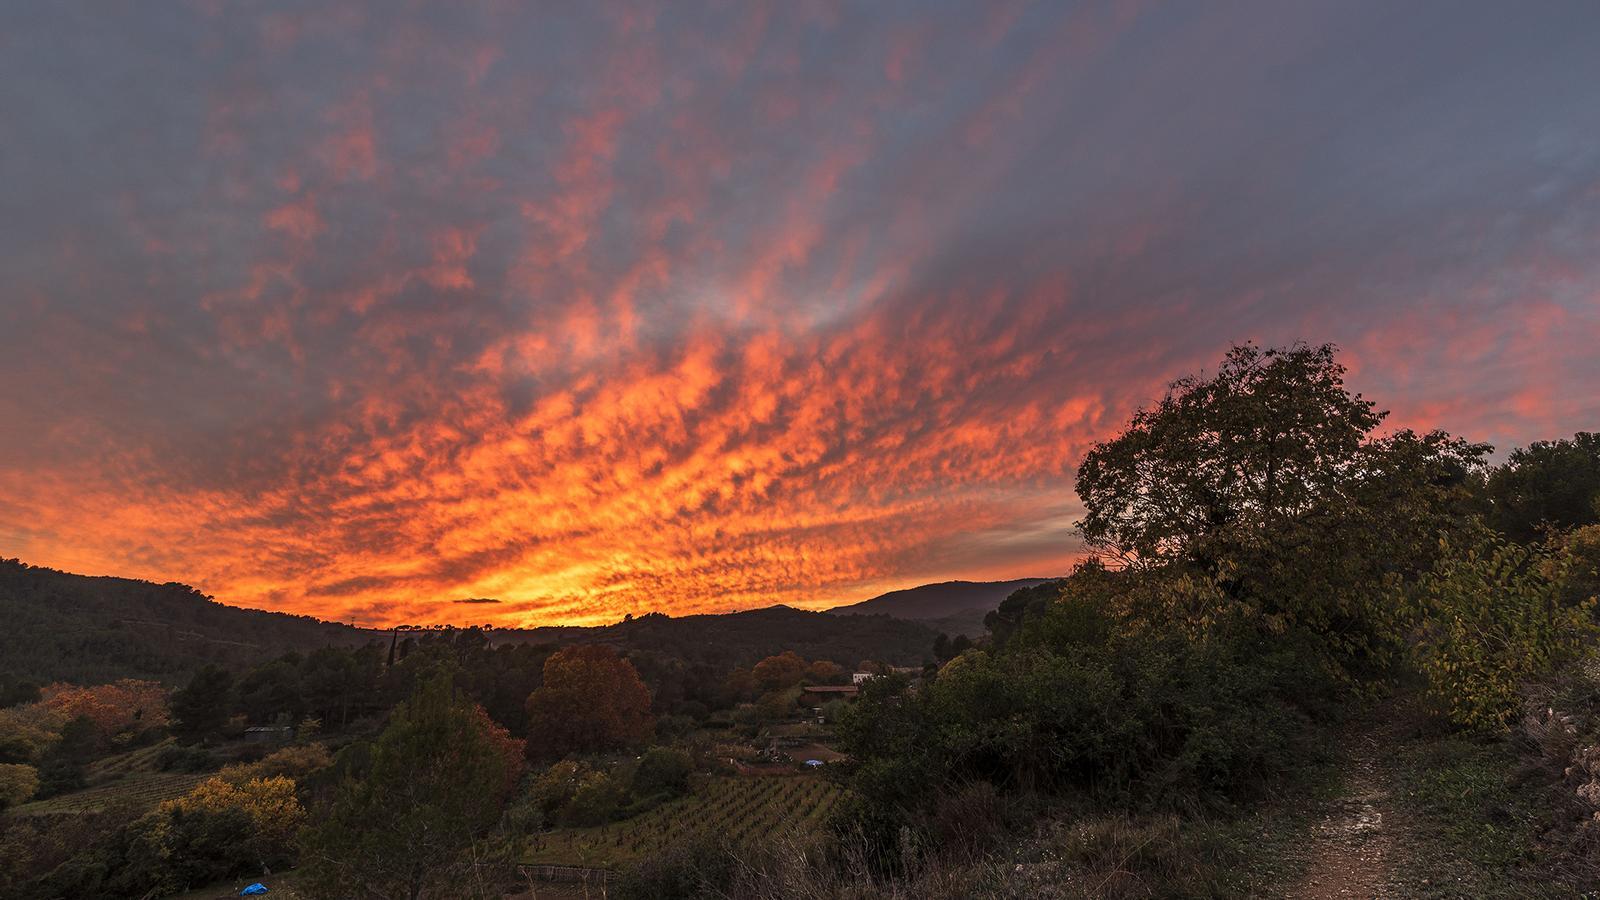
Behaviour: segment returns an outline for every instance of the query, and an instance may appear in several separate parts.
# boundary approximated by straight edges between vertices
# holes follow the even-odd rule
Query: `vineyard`
[[[90,765],[87,772],[89,783],[95,784],[142,773],[154,773],[159,771],[158,758],[162,751],[176,742],[169,738],[159,743],[109,756]]]
[[[164,800],[177,798],[186,794],[209,775],[184,773],[135,774],[113,783],[13,807],[9,813],[16,815],[41,815],[70,814],[98,811],[114,805],[125,804],[141,809],[149,808]]]
[[[661,851],[676,841],[698,834],[708,834],[734,848],[790,828],[818,828],[843,794],[839,786],[818,777],[800,776],[796,777],[717,777],[703,790],[627,820],[593,828],[556,830],[533,839],[526,862],[614,868]]]

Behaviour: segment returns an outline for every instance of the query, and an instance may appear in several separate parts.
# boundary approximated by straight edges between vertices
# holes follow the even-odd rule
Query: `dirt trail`
[[[1399,833],[1403,819],[1395,815],[1380,760],[1384,745],[1381,732],[1370,723],[1353,731],[1343,743],[1344,791],[1314,831],[1310,866],[1301,884],[1290,896],[1312,900],[1340,898],[1390,898],[1409,896],[1395,880],[1396,854],[1405,852],[1406,842]]]

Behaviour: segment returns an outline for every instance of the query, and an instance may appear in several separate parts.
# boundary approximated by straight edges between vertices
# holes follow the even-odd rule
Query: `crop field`
[[[15,815],[43,815],[70,814],[98,811],[116,804],[130,804],[142,810],[152,807],[161,801],[182,796],[211,775],[204,773],[160,773],[156,774],[136,774],[112,783],[13,807],[10,812]]]
[[[87,776],[90,783],[94,784],[139,773],[154,773],[158,771],[157,758],[166,747],[175,742],[169,738],[159,743],[112,755],[91,764],[88,769]]]
[[[825,779],[809,776],[781,777],[722,777],[714,778],[703,791],[668,803],[633,818],[593,828],[556,830],[534,838],[525,862],[607,868],[616,867],[660,851],[675,842],[694,835],[709,834],[732,847],[742,846],[790,828],[805,829],[819,827],[844,791]]]

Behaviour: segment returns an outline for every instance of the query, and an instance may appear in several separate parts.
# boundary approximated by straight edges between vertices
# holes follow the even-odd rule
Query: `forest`
[[[535,631],[430,628],[371,633],[329,623],[267,619],[250,652],[226,652],[235,612],[177,587],[121,585],[152,603],[177,591],[199,610],[188,629],[137,627],[130,605],[76,603],[68,574],[0,563],[6,653],[0,673],[0,898],[223,897],[257,880],[288,897],[948,898],[1290,896],[1335,878],[1350,847],[1376,852],[1386,885],[1416,896],[1544,896],[1600,890],[1600,635],[1600,434],[1558,437],[1502,453],[1464,436],[1386,427],[1387,412],[1350,389],[1334,346],[1233,347],[1211,373],[1182,379],[1084,457],[1076,475],[1085,558],[1066,577],[1019,589],[989,613],[976,640],[886,616],[833,616],[778,607],[718,617],[639,616],[606,628]],[[1373,845],[1360,829],[1327,837],[1370,807],[1388,813],[1404,831]]]

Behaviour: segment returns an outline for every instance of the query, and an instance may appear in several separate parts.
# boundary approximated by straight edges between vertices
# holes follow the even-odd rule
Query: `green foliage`
[[[1344,367],[1336,362],[1332,345],[1263,350],[1248,344],[1231,348],[1215,376],[1204,380],[1193,376],[1178,380],[1155,408],[1139,410],[1121,436],[1092,448],[1080,467],[1076,486],[1087,511],[1081,529],[1091,546],[1130,562],[1184,559],[1205,554],[1220,532],[1258,533],[1282,520],[1311,510],[1357,471],[1364,438],[1383,419],[1372,403],[1344,390]]]
[[[34,767],[23,764],[0,764],[0,810],[28,801],[37,791],[40,783],[38,772]]]
[[[1440,433],[1372,436],[1384,415],[1369,401],[1347,392],[1331,346],[1262,350],[1248,345],[1231,349],[1215,377],[1181,379],[1155,408],[1138,411],[1125,433],[1090,450],[1078,472],[1077,488],[1087,511],[1080,530],[1091,547],[1126,567],[1161,574],[1162,589],[1129,597],[1136,617],[1155,622],[1176,621],[1195,634],[1219,621],[1241,621],[1269,636],[1289,634],[1313,649],[1329,671],[1351,680],[1382,672],[1400,647],[1407,626],[1393,600],[1399,586],[1431,567],[1439,534],[1461,529],[1472,519],[1472,483],[1487,449]],[[1180,601],[1177,608],[1161,609],[1164,600]]]
[[[1485,731],[1504,731],[1519,706],[1519,688],[1528,680],[1549,674],[1558,666],[1580,655],[1595,631],[1589,616],[1596,599],[1590,596],[1573,605],[1563,601],[1564,589],[1573,558],[1565,548],[1526,547],[1494,536],[1484,535],[1463,546],[1444,542],[1440,561],[1419,586],[1418,595],[1425,624],[1416,649],[1420,668],[1428,679],[1430,692],[1458,725]]]
[[[687,789],[689,778],[693,771],[693,762],[688,754],[680,750],[663,747],[653,747],[643,755],[634,773],[631,790],[635,797],[643,798],[664,795],[671,797],[681,796]]]
[[[415,695],[396,709],[387,727],[372,749],[368,770],[342,785],[336,802],[303,837],[307,858],[306,884],[322,897],[361,898],[420,897],[426,891],[458,896],[472,873],[471,856],[498,821],[506,799],[519,774],[521,747],[471,704],[458,699],[447,676],[421,683]]]
[[[42,859],[26,860],[32,880],[16,895],[31,898],[115,896],[120,897],[162,897],[232,876],[292,865],[295,857],[294,831],[304,813],[296,799],[293,782],[282,778],[252,781],[239,787],[214,778],[120,826],[73,830],[49,826],[32,829],[41,839],[66,839],[74,845],[69,850],[46,847]],[[44,817],[53,820],[94,822],[93,815]]]
[[[229,671],[209,664],[196,672],[184,687],[174,692],[170,701],[173,733],[182,739],[194,741],[216,733],[227,723],[233,688],[233,676]]]
[[[1193,639],[1176,629],[1114,630],[1086,604],[1067,602],[1054,607],[1028,640],[1014,640],[1000,651],[970,652],[946,665],[933,682],[912,693],[896,678],[870,681],[840,726],[845,745],[856,761],[851,783],[856,796],[855,817],[884,850],[892,849],[902,828],[924,829],[931,803],[970,784],[988,782],[1005,792],[1079,796],[1116,807],[1132,804],[1194,809],[1248,795],[1275,774],[1285,774],[1315,755],[1309,744],[1310,705],[1330,688],[1303,650],[1283,641],[1268,641],[1245,629]]]
[[[0,673],[0,710],[18,705],[38,702],[41,698],[41,689],[39,684],[30,680],[17,678],[7,673]]]
[[[1513,451],[1505,462],[1490,472],[1483,491],[1489,504],[1488,519],[1492,526],[1513,540],[1524,542],[1536,541],[1548,530],[1561,530],[1600,523],[1600,433],[1579,433],[1569,440],[1541,441]]]
[[[204,772],[216,768],[217,762],[212,753],[200,747],[169,744],[160,749],[156,760],[157,766],[161,771],[176,772]]]
[[[618,779],[607,773],[591,772],[577,785],[570,798],[558,813],[558,820],[563,826],[580,828],[596,826],[610,821],[616,817],[626,797],[624,787]]]
[[[673,844],[660,853],[652,854],[637,865],[625,869],[621,876],[609,889],[608,895],[619,900],[687,900],[720,895],[733,880],[738,860],[726,846],[711,836],[702,836]]]

